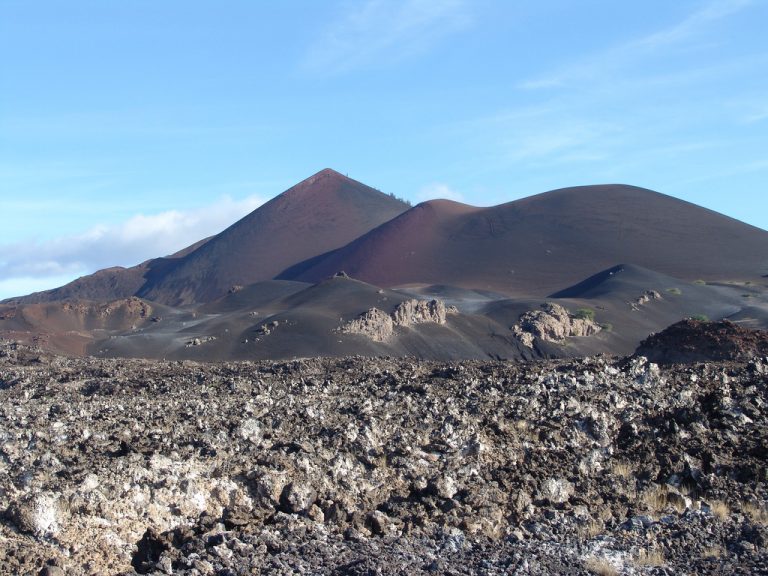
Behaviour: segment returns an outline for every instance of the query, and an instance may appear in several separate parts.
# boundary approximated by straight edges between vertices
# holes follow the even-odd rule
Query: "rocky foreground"
[[[534,363],[472,362],[445,364],[389,359],[304,360],[288,362],[206,364],[128,360],[69,359],[6,343],[0,347],[0,573],[5,574],[670,574],[768,574],[768,500],[766,458],[768,447],[768,358],[659,368],[642,357],[625,360],[604,357]]]

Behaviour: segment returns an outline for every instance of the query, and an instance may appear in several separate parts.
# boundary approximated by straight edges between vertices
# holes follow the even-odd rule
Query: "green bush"
[[[578,319],[594,321],[595,317],[595,310],[588,308],[580,308],[574,313],[574,317]]]
[[[695,320],[702,322],[709,322],[709,318],[707,315],[701,314],[696,314],[698,315],[693,315],[690,319]]]
[[[682,291],[678,288],[669,288],[668,287],[667,292],[674,295],[681,295],[682,293]]]

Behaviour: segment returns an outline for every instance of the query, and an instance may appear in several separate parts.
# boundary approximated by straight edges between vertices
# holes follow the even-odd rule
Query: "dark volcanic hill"
[[[488,208],[478,208],[443,200],[429,201],[419,205],[342,248],[313,261],[300,264],[283,273],[282,278],[315,282],[342,268],[353,277],[386,287],[420,284],[444,284],[511,294],[545,296],[623,261],[682,279],[756,279],[768,269],[768,232],[695,205],[653,191],[625,185],[602,185],[561,189]]]
[[[446,200],[433,200],[409,209],[405,203],[328,169],[294,186],[220,233],[170,256],[150,260],[132,268],[108,268],[59,288],[0,303],[0,336],[69,354],[198,360],[267,359],[319,356],[409,356],[446,360],[472,358],[521,359],[631,353],[644,338],[684,318],[726,319],[749,328],[768,328],[768,233],[706,209],[645,189],[621,185],[588,186],[558,190],[493,207],[480,208]]]
[[[203,242],[168,258],[159,258],[128,269],[117,268],[98,272],[58,289],[15,299],[13,303],[45,302],[66,299],[111,299],[136,295],[149,300],[175,306],[212,301],[227,293],[231,288],[271,279],[291,265],[338,248],[405,211],[409,207],[406,203],[326,168],[279,195],[222,232]]]

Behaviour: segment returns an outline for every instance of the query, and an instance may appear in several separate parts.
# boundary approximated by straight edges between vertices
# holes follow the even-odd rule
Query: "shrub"
[[[595,317],[595,310],[588,308],[580,308],[574,313],[574,317],[578,319],[594,321]]]
[[[690,319],[695,320],[702,322],[709,322],[709,318],[707,315],[701,314],[696,314],[698,315],[693,315]]]
[[[694,284],[699,285],[705,285],[707,284],[706,281],[705,281],[701,279],[698,279],[694,281]]]
[[[682,291],[678,288],[668,288],[666,291],[671,294],[676,295],[681,295],[682,293]]]

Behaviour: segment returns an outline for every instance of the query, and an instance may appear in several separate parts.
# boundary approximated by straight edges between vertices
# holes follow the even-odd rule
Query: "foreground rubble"
[[[443,364],[407,360],[358,358],[215,364],[62,358],[8,343],[0,346],[0,573],[9,574],[540,574],[744,574],[768,572],[768,521],[766,481],[768,358],[659,368],[642,357],[624,361],[605,357],[534,363],[474,362]]]

